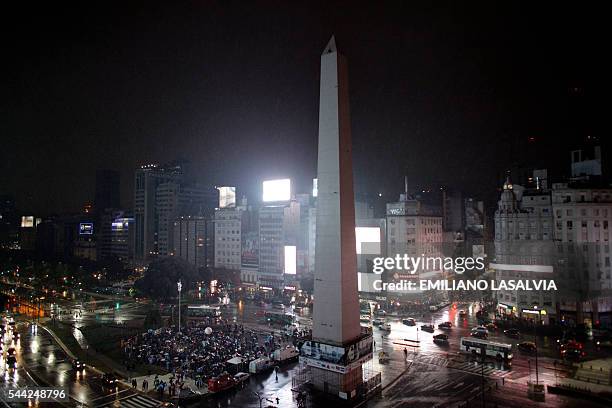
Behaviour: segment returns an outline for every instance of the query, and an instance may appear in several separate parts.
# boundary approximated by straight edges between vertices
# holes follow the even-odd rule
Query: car
[[[464,310],[460,310],[459,313],[459,317],[464,318],[468,317],[467,316],[467,312]]]
[[[234,375],[234,380],[235,378],[236,382],[240,383],[244,382],[248,380],[250,376],[248,373],[242,372],[238,372],[238,373]]]
[[[377,317],[379,318],[375,318],[372,322],[373,325],[378,326],[379,326],[385,323],[385,319],[383,318]]]
[[[448,335],[442,333],[433,336],[433,342],[436,343],[443,344],[447,344],[448,342]]]
[[[471,336],[474,337],[482,339],[487,339],[488,335],[488,332],[485,327],[484,330],[481,330],[480,327],[475,327],[477,328],[472,329],[470,333]]]
[[[111,373],[105,373],[102,377],[102,381],[105,386],[111,388],[112,388],[116,387],[118,382],[117,379],[116,375],[115,375]]]
[[[378,327],[382,331],[390,332],[391,330],[391,325],[388,323],[384,323]]]
[[[374,315],[377,316],[381,316],[383,317],[387,315],[387,312],[384,310],[380,309],[376,309],[374,312]]]
[[[409,326],[415,326],[416,324],[416,322],[414,318],[405,318],[407,319],[402,319],[402,323]]]
[[[81,371],[85,369],[85,363],[84,363],[77,359],[73,359],[71,362],[71,363],[73,370],[77,371]]]
[[[510,328],[512,329],[507,329],[503,332],[505,336],[512,338],[519,338],[520,334],[519,330],[518,329]]]
[[[451,329],[452,327],[452,323],[450,322],[445,322],[438,324],[438,328],[441,329]]]
[[[7,351],[7,355],[14,355],[15,353],[15,348],[13,347],[9,347]]]
[[[15,331],[13,334],[13,341],[15,342],[19,341],[20,337],[20,334],[19,333]]]
[[[434,332],[434,326],[430,324],[425,324],[421,326],[421,330],[424,331],[432,333]]]
[[[586,353],[580,349],[572,348],[568,348],[570,349],[565,349],[561,351],[562,358],[565,359],[574,361],[578,361],[582,359],[582,358],[586,356]]]
[[[497,328],[497,326],[493,323],[489,323],[485,325],[485,326],[489,332],[492,332],[496,330]]]
[[[484,326],[477,326],[473,328],[472,327],[472,332],[477,332],[488,333],[488,329]]]
[[[533,353],[537,351],[537,347],[535,343],[530,341],[526,341],[518,344],[517,345],[518,350],[528,353]]]

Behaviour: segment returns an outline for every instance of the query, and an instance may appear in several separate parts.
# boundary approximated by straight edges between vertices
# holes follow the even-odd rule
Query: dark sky
[[[132,204],[133,171],[139,164],[184,158],[192,161],[202,182],[220,185],[238,185],[239,193],[256,194],[263,178],[288,176],[296,180],[303,191],[316,172],[319,55],[333,32],[340,49],[348,58],[356,185],[357,192],[382,192],[393,200],[403,187],[403,173],[414,188],[450,185],[475,195],[495,194],[498,173],[512,163],[522,161],[531,147],[525,140],[536,137],[537,155],[547,165],[568,168],[567,140],[601,132],[594,96],[600,86],[595,72],[609,46],[603,47],[603,26],[596,21],[599,12],[574,2],[570,10],[558,2],[453,2],[451,7],[442,2],[315,2],[197,1],[159,6],[154,2],[54,2],[43,10],[33,3],[3,13],[4,66],[1,129],[2,135],[0,193],[15,195],[19,208],[40,213],[75,210],[93,197],[95,169],[112,168],[121,171],[123,204]],[[572,87],[579,88],[578,96],[567,91]]]

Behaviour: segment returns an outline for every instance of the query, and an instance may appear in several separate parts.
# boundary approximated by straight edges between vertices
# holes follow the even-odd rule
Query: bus
[[[482,339],[471,337],[462,337],[460,351],[465,353],[480,354],[483,349],[485,350],[486,356],[488,356],[509,361],[513,358],[512,349],[512,345],[510,344],[499,343]]]
[[[294,319],[293,315],[281,312],[270,311],[266,311],[264,316],[266,321],[275,324],[288,325],[292,324]]]
[[[187,305],[187,317],[195,319],[202,318],[216,318],[221,316],[221,312],[220,307],[216,306],[202,305]]]

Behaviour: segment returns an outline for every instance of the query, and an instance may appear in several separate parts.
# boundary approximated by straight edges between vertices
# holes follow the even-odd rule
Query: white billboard
[[[216,187],[219,191],[219,208],[231,208],[236,206],[236,187],[223,186],[221,187]]]
[[[21,221],[21,227],[24,228],[33,228],[34,226],[34,217],[32,216],[22,216]]]
[[[381,252],[381,236],[380,227],[355,227],[356,246],[356,250],[358,255],[362,254],[366,255],[379,255]]]
[[[280,179],[276,180],[268,180],[263,182],[263,202],[270,202],[289,201],[291,197],[291,184],[290,179]]]
[[[296,275],[296,271],[297,255],[296,246],[284,246],[284,274]]]

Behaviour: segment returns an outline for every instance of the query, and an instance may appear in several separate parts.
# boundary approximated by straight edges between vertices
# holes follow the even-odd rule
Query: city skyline
[[[366,6],[348,9],[343,4],[322,6],[313,3],[296,9],[270,6],[219,9],[210,3],[178,7],[126,8],[120,18],[110,10],[77,10],[93,17],[84,24],[57,9],[48,12],[58,17],[51,23],[42,16],[23,22],[18,17],[10,28],[26,31],[9,50],[11,56],[8,113],[4,134],[14,136],[0,159],[15,176],[0,182],[1,193],[15,195],[19,207],[31,212],[76,210],[92,199],[95,170],[108,167],[121,172],[122,207],[132,205],[134,170],[142,164],[184,158],[191,160],[202,184],[236,185],[240,193],[254,198],[263,179],[289,177],[304,192],[315,174],[316,135],[317,67],[311,62],[333,32],[355,68],[350,75],[356,194],[381,192],[390,201],[403,189],[403,176],[407,174],[411,188],[453,186],[469,194],[493,199],[499,184],[495,175],[516,162],[529,161],[535,155],[544,167],[568,173],[569,146],[591,134],[599,136],[592,84],[596,79],[586,75],[591,56],[584,44],[593,28],[585,27],[577,10],[575,28],[562,32],[553,20],[541,19],[547,11],[536,7],[531,16],[523,16],[518,5],[504,8],[396,6],[381,10]],[[168,21],[187,16],[180,28]],[[205,24],[212,18],[228,24]],[[250,29],[258,28],[257,36],[249,36]],[[262,15],[271,23],[259,25]],[[45,30],[56,23],[61,29]]]

